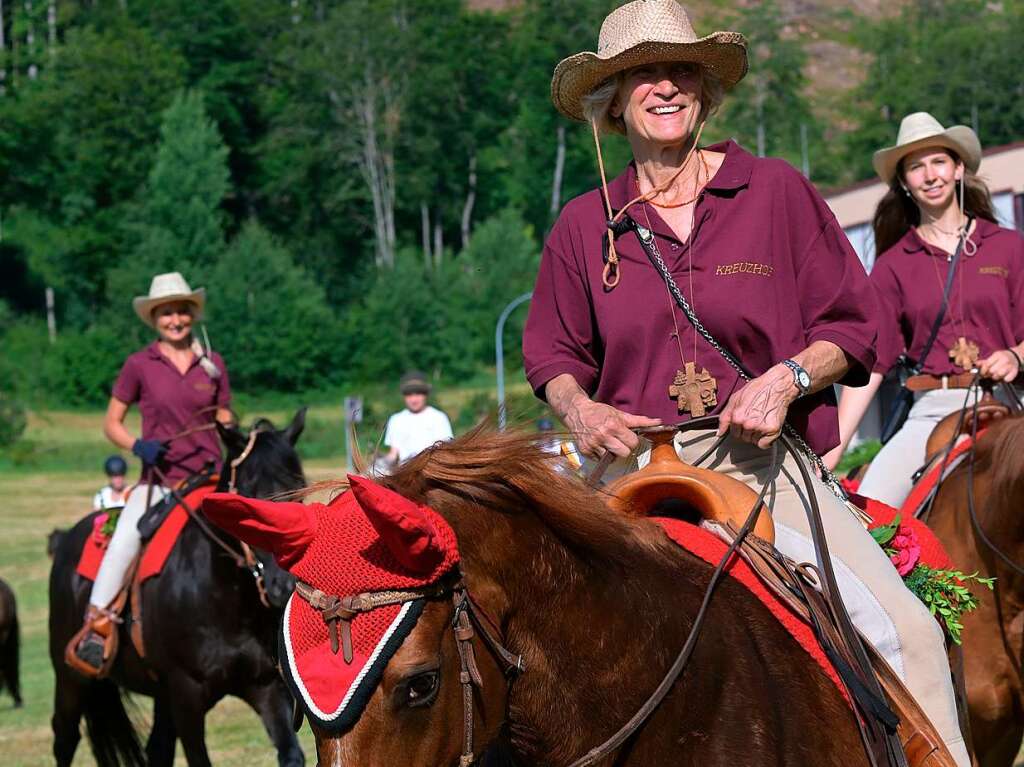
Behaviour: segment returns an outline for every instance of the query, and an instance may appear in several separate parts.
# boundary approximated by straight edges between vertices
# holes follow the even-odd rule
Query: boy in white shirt
[[[405,374],[400,381],[400,389],[406,405],[405,409],[389,417],[383,442],[389,449],[386,459],[394,465],[405,461],[438,442],[453,439],[453,434],[449,419],[444,413],[428,404],[431,387],[424,373],[414,371]]]

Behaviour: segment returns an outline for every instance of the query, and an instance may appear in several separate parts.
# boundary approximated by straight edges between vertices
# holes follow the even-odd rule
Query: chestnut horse
[[[476,747],[497,746],[484,759],[511,758],[516,764],[569,765],[617,731],[644,703],[663,678],[692,627],[714,568],[671,542],[654,522],[613,513],[600,493],[555,472],[542,451],[521,436],[478,431],[423,452],[380,482],[409,499],[428,504],[449,522],[457,537],[466,586],[506,647],[523,656],[525,671],[510,682],[487,645],[477,639],[475,654],[483,681],[473,697]],[[693,657],[673,689],[640,730],[602,764],[655,766],[748,767],[868,764],[853,715],[842,694],[760,601],[734,580],[725,577],[717,589]],[[391,660],[356,725],[339,735],[315,728],[319,765],[372,767],[445,767],[460,763],[464,717],[459,654],[452,630],[453,607],[450,599],[429,600],[418,622]]]
[[[995,589],[973,588],[980,602],[979,608],[965,617],[963,636],[964,670],[969,708],[971,738],[980,767],[1010,767],[1014,764],[1024,736],[1024,684],[1020,675],[1024,646],[1024,572],[1017,568],[1024,565],[1024,528],[1022,512],[1024,501],[1024,417],[1018,416],[997,421],[977,438],[972,467],[969,461],[962,462],[940,486],[927,521],[946,548],[956,569],[996,578]],[[973,496],[974,518],[969,507],[969,488]]]

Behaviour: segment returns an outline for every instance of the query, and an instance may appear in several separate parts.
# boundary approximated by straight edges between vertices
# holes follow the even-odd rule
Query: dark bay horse
[[[972,468],[965,461],[941,484],[927,521],[947,549],[956,569],[997,578],[994,591],[978,587],[971,588],[981,602],[979,608],[965,617],[963,636],[964,669],[970,717],[971,740],[980,767],[1010,767],[1015,763],[1024,735],[1024,683],[1021,664],[1024,659],[1024,573],[1017,568],[1024,565],[1024,416],[998,420],[977,438]],[[975,513],[973,520],[968,503],[970,488]]]
[[[4,580],[0,579],[0,690],[6,689],[12,695],[16,709],[22,705],[19,670],[20,646],[20,634],[15,594],[12,589]]]
[[[80,721],[84,714],[93,751],[98,765],[172,765],[176,740],[180,738],[189,766],[210,765],[204,737],[205,715],[226,694],[242,698],[258,713],[276,749],[279,766],[302,767],[305,758],[292,728],[292,699],[276,668],[276,632],[283,606],[294,583],[270,558],[260,554],[271,608],[262,605],[252,572],[241,567],[191,520],[186,525],[160,576],[148,579],[142,587],[145,660],[140,659],[123,624],[117,660],[108,679],[86,680],[64,664],[64,647],[81,625],[91,584],[75,572],[84,540],[92,533],[92,514],[59,539],[50,578],[50,654],[56,677],[53,720],[56,765],[70,765],[80,738]],[[250,453],[237,468],[237,492],[255,497],[266,497],[305,486],[304,474],[294,446],[304,426],[304,407],[284,430],[276,431],[267,420],[257,421]],[[144,752],[124,707],[119,687],[155,698],[153,726]],[[227,453],[218,489],[227,490],[231,462],[248,447],[250,435],[233,428],[218,427]],[[235,549],[239,542],[223,533],[217,533]]]
[[[478,431],[418,455],[380,482],[408,499],[428,504],[449,522],[457,537],[467,588],[509,649],[523,656],[525,672],[509,683],[493,653],[477,637],[475,654],[483,682],[473,700],[476,752],[491,744],[487,759],[510,758],[518,765],[569,765],[611,735],[638,710],[662,679],[692,627],[713,568],[670,542],[652,521],[624,517],[611,510],[600,493],[555,472],[543,452],[521,436]],[[760,601],[728,577],[720,585],[690,664],[667,697],[642,728],[601,765],[732,767],[862,766],[867,764],[855,720],[842,695]],[[358,723],[340,735],[314,728],[320,764],[341,767],[445,767],[458,764],[462,747],[464,710],[451,598],[429,600],[418,623],[389,662]]]

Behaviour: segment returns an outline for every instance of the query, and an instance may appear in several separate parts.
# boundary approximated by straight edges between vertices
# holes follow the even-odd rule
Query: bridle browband
[[[483,688],[483,680],[476,661],[473,640],[477,633],[498,662],[510,684],[525,669],[521,655],[511,652],[495,635],[478,614],[483,612],[471,597],[461,572],[456,577],[418,588],[365,592],[350,596],[329,595],[302,581],[297,581],[295,592],[320,614],[328,628],[332,652],[336,653],[341,649],[346,663],[351,663],[353,656],[351,621],[360,614],[382,607],[402,604],[423,599],[451,598],[453,606],[452,628],[460,660],[460,680],[463,702],[463,747],[459,762],[460,767],[470,767],[474,761],[474,723],[473,688]]]

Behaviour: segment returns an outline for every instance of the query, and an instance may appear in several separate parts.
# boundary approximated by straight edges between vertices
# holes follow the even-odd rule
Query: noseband
[[[468,589],[460,575],[458,580],[450,584],[439,583],[420,588],[363,593],[344,597],[326,594],[301,581],[297,582],[295,592],[319,612],[327,627],[333,652],[337,653],[340,648],[347,663],[351,662],[353,655],[351,632],[351,621],[358,615],[381,607],[401,604],[418,600],[451,597],[453,608],[452,627],[460,659],[460,680],[463,702],[463,747],[459,762],[460,767],[470,767],[474,761],[474,722],[473,687],[483,689],[483,680],[476,661],[473,640],[478,633],[499,664],[510,684],[512,680],[524,671],[522,656],[509,651],[479,616],[482,611],[469,594]]]

